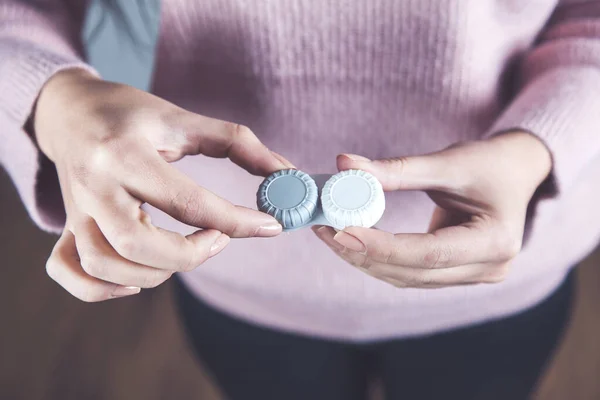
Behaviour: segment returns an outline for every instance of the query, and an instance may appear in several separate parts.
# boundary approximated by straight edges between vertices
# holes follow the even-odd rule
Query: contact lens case
[[[259,210],[272,216],[281,223],[285,232],[315,225],[325,225],[340,230],[350,226],[371,227],[379,221],[385,209],[385,196],[380,182],[370,173],[360,170],[346,170],[333,175],[309,175],[299,170],[293,169],[287,169],[278,171],[265,178],[257,191],[257,205]]]

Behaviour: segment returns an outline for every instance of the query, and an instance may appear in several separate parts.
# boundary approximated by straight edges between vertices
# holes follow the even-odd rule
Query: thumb
[[[337,166],[339,170],[358,169],[371,173],[381,182],[383,189],[387,191],[404,190],[438,190],[443,191],[451,188],[452,178],[448,166],[442,161],[442,157],[436,154],[432,154],[420,156],[392,158],[375,160],[370,160],[364,157],[352,154],[342,154],[337,157]]]

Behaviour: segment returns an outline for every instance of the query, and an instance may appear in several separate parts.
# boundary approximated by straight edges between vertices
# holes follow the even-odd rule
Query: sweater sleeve
[[[64,225],[65,214],[55,169],[53,165],[38,149],[27,127],[29,118],[41,88],[50,77],[59,71],[70,68],[82,68],[96,74],[95,70],[83,61],[81,33],[87,4],[85,0],[40,0],[36,1],[0,0],[0,162],[12,179],[23,202],[34,222],[47,231],[59,232]]]
[[[534,134],[546,144],[553,158],[553,171],[549,180],[551,193],[555,195],[568,188],[570,184],[592,159],[600,156],[600,1],[569,0],[560,4],[534,47],[524,56],[520,65],[518,93],[485,136],[489,136],[501,132],[515,130],[523,130]]]

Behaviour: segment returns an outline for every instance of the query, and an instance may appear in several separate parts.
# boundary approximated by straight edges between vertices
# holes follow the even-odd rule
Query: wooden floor
[[[122,400],[195,399],[220,399],[218,393],[196,361],[191,357],[172,303],[172,286],[168,283],[154,290],[148,290],[133,298],[96,304],[85,304],[73,299],[46,276],[43,266],[55,239],[38,231],[28,219],[5,175],[0,172],[0,251],[3,260],[0,279],[0,399]],[[600,251],[581,265],[578,277],[579,289],[576,307],[571,326],[538,391],[537,400],[591,400],[600,398]]]

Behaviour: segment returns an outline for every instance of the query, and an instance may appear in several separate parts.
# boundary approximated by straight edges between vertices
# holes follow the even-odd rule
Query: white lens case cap
[[[359,170],[348,170],[332,175],[319,174],[311,176],[301,171],[293,169],[289,169],[276,172],[266,178],[261,184],[257,193],[257,201],[258,209],[272,216],[282,224],[285,232],[315,225],[324,225],[333,227],[339,230],[352,226],[371,227],[377,223],[382,216],[385,209],[385,199],[382,187],[378,180],[370,173]]]

